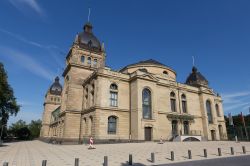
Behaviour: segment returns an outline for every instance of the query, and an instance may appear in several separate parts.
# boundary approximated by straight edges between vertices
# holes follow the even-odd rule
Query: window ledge
[[[142,117],[141,121],[150,122],[155,122],[157,120],[155,119],[143,119]]]

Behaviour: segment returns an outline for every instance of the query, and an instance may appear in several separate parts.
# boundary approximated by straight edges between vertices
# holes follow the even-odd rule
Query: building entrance
[[[152,139],[152,128],[150,127],[145,127],[145,141],[151,141]]]

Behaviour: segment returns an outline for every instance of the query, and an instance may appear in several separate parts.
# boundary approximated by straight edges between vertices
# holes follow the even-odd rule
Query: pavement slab
[[[47,160],[47,166],[67,166],[74,165],[75,158],[79,158],[79,166],[103,166],[104,156],[108,156],[108,162],[109,166],[128,166],[129,153],[133,155],[133,161],[134,165],[143,166],[153,165],[170,164],[189,161],[209,159],[214,159],[232,157],[230,147],[233,147],[235,152],[235,156],[244,156],[250,154],[250,142],[239,142],[239,143],[227,141],[191,142],[166,142],[163,144],[159,144],[154,142],[136,143],[106,144],[101,144],[95,145],[96,149],[89,150],[87,145],[53,145],[36,140],[34,141],[28,141],[8,143],[4,143],[4,146],[0,146],[0,166],[2,166],[4,162],[8,162],[10,166],[42,166],[42,160]],[[175,157],[174,161],[170,161],[171,151],[174,151]],[[151,153],[155,153],[155,163],[151,163]],[[203,149],[207,149],[208,158],[204,158]],[[188,150],[191,150],[192,154],[192,159],[188,159]],[[247,153],[243,155],[242,146],[246,146]],[[221,148],[222,156],[218,156],[218,148]]]

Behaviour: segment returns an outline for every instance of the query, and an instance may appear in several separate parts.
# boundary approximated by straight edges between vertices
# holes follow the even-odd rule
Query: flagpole
[[[248,135],[248,134],[245,123],[244,117],[241,111],[242,123],[243,121],[243,123],[246,135],[247,141],[249,140]]]
[[[233,121],[233,117],[232,117],[231,113],[228,114],[229,120],[229,126],[230,124],[233,128],[235,139],[236,144],[238,141],[238,139],[235,126]]]

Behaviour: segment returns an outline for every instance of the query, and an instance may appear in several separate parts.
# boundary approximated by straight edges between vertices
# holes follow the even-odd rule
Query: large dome
[[[78,41],[80,45],[81,46],[82,46],[86,48],[91,48],[99,51],[101,50],[101,46],[100,42],[95,36],[92,31],[93,28],[91,24],[90,23],[86,23],[84,26],[84,31],[80,33],[79,33],[78,37]]]
[[[139,61],[139,62],[128,65],[121,69],[120,72],[127,74],[132,73],[138,70],[140,71],[164,76],[164,77],[169,79],[176,80],[176,72],[174,70],[167,66],[153,59],[147,59],[149,60]]]
[[[55,81],[51,86],[49,90],[50,92],[50,94],[57,95],[61,95],[62,91],[62,87],[59,81],[59,77],[57,76],[55,79]]]

